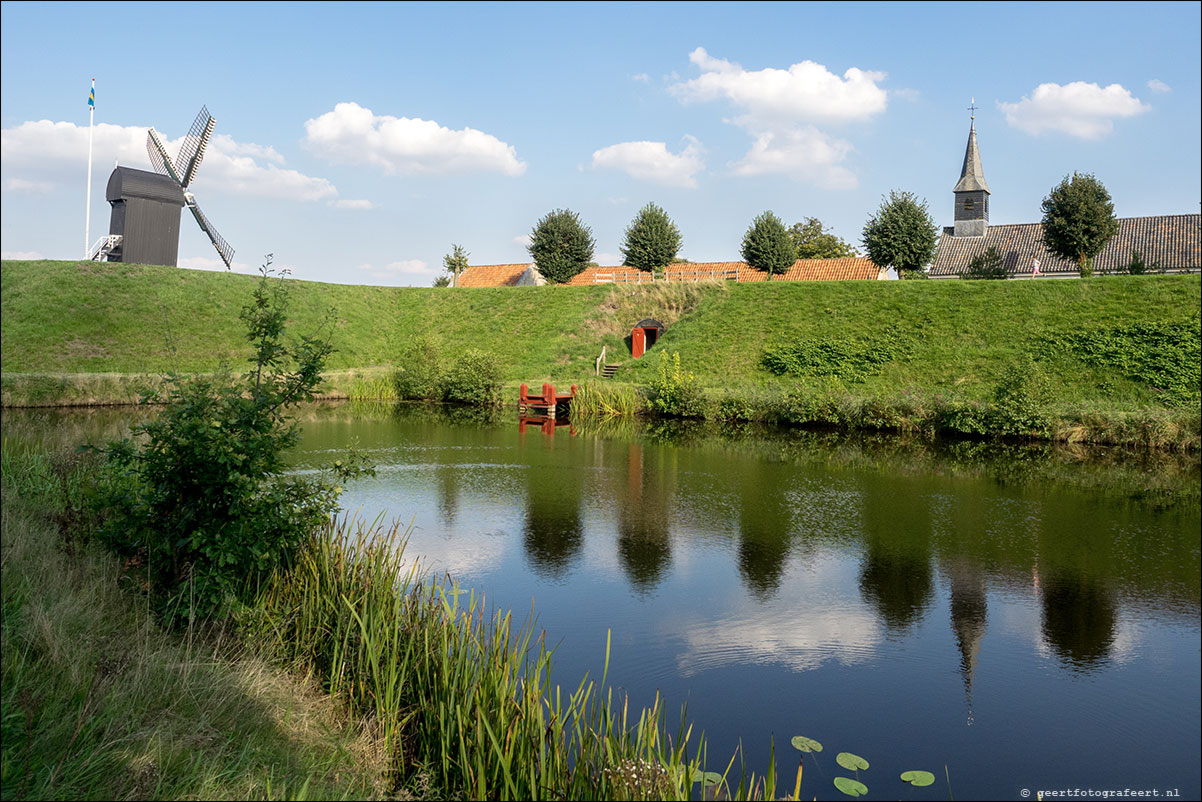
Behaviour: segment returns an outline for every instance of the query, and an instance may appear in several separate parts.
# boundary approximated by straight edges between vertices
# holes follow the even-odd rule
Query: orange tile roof
[[[847,258],[798,260],[786,273],[773,277],[773,281],[862,280],[876,280],[880,270],[866,257],[849,257]],[[759,282],[768,280],[768,273],[751,268],[746,262],[716,262],[712,263],[684,263],[671,265],[663,272],[669,281],[688,281],[712,279],[746,282]],[[590,285],[598,283],[650,283],[652,275],[628,266],[600,266],[587,268],[569,281],[569,285]]]
[[[469,266],[459,274],[458,287],[483,287],[514,286],[523,273],[529,268],[530,264],[518,264],[480,265]]]
[[[773,277],[775,281],[876,280],[879,272],[877,266],[864,256],[847,258],[798,260],[786,273]],[[750,267],[746,262],[680,263],[669,266],[663,273],[669,282],[705,280],[728,280],[742,283],[768,281],[768,274]],[[459,277],[459,287],[480,287],[513,286],[530,265],[526,264],[469,266]],[[595,266],[586,268],[566,283],[571,286],[585,286],[600,283],[651,283],[653,275],[628,266]]]

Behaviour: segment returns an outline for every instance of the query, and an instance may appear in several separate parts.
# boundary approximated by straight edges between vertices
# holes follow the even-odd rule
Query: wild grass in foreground
[[[136,574],[97,547],[64,536],[79,505],[82,475],[91,468],[72,459],[20,454],[7,443],[2,455],[2,630],[2,799],[127,798],[361,798],[381,795],[384,756],[371,730],[348,718],[335,702],[307,682],[272,667],[226,631],[191,629],[178,634],[164,632],[137,592]]]
[[[705,751],[702,741],[690,750],[691,728],[684,719],[672,733],[658,698],[649,708],[633,710],[606,687],[606,667],[598,681],[586,678],[566,690],[552,682],[552,657],[532,621],[516,625],[511,612],[490,611],[485,599],[452,582],[425,579],[405,557],[405,536],[399,529],[345,518],[313,537],[293,565],[272,575],[254,612],[254,622],[282,656],[350,705],[355,715],[370,715],[377,721],[400,782],[413,773],[425,773],[440,796],[482,799],[688,799]]]

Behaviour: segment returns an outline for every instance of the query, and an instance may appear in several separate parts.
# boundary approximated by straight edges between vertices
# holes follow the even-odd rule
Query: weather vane
[[[970,106],[966,108],[970,111],[970,120],[975,121],[975,110],[980,107],[975,107],[975,96],[970,99]]]

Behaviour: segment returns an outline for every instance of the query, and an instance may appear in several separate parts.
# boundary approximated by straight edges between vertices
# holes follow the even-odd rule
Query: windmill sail
[[[201,228],[208,237],[221,257],[227,268],[231,267],[234,250],[220,235],[207,219],[195,201],[194,197],[190,193],[185,195],[187,205]]]
[[[148,130],[147,149],[154,171],[162,175],[170,176],[177,184],[182,184],[180,177],[157,131],[153,127]]]
[[[206,107],[202,107],[184,139],[175,163],[181,172],[181,186],[187,188],[195,176],[197,170],[204,156],[206,148],[215,125],[215,120],[209,113]]]

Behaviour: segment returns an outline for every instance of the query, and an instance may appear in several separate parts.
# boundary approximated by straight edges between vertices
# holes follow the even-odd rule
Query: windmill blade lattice
[[[158,133],[153,127],[148,130],[147,143],[147,149],[150,160],[155,172],[161,175],[168,176],[178,184],[182,185],[181,179]]]
[[[185,189],[190,185],[203,158],[210,138],[215,125],[215,120],[209,113],[206,107],[202,107],[185,137],[175,162],[178,169],[181,173],[180,179],[181,185]]]
[[[234,250],[215,229],[205,216],[195,201],[194,197],[189,193],[185,195],[187,205],[202,230],[207,235],[225,264],[227,268],[231,267]]]

